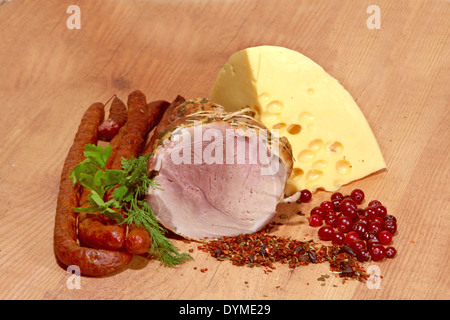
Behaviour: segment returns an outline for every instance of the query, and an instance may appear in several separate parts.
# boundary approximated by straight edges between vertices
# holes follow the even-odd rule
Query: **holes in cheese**
[[[302,129],[302,127],[300,125],[296,124],[292,124],[287,127],[287,132],[292,135],[295,135],[300,133]]]
[[[321,146],[322,148],[323,142],[321,139],[314,139],[316,140],[312,140],[309,144],[309,146],[308,144],[309,149],[316,151],[320,150]]]
[[[300,177],[304,174],[303,170],[299,168],[294,168],[292,174],[291,173],[291,178],[294,179]]]
[[[278,123],[274,125],[273,124],[272,129],[281,130],[285,128],[286,127],[286,123]]]
[[[339,174],[346,175],[350,174],[352,169],[352,167],[349,161],[345,160],[340,160],[336,162],[336,170]]]
[[[340,154],[344,152],[344,148],[343,144],[338,141],[336,141],[334,142],[328,146],[328,150],[333,154],[337,155]]]
[[[257,105],[256,105],[252,107],[252,110],[255,111],[256,115],[255,116],[259,118],[260,118],[261,114],[261,110],[259,106]]]
[[[319,179],[323,174],[323,171],[315,169],[312,169],[308,171],[305,177],[308,182],[315,181]]]
[[[312,166],[313,168],[321,170],[325,169],[328,165],[328,162],[324,160],[317,160],[319,161],[315,161]]]
[[[236,111],[248,106],[255,109],[257,119],[269,128],[280,130],[279,135],[286,135],[292,147],[293,155],[295,159],[293,172],[288,183],[289,194],[294,188],[298,191],[306,188],[313,191],[319,188],[329,191],[338,190],[341,186],[385,168],[385,163],[380,149],[373,133],[365,117],[352,97],[341,84],[316,63],[298,52],[285,48],[273,46],[259,46],[235,52],[220,70],[214,85],[210,99],[214,102],[223,105],[227,111]],[[229,65],[233,65],[234,73],[230,70]]]
[[[316,155],[316,152],[307,149],[302,151],[298,154],[297,159],[300,162],[311,162],[315,159]]]
[[[270,95],[266,92],[261,92],[263,93],[259,93],[258,96],[259,100],[263,103],[267,103],[270,99]]]
[[[283,103],[275,100],[276,101],[272,101],[266,105],[266,109],[268,113],[273,113],[278,114],[282,112],[284,107]]]

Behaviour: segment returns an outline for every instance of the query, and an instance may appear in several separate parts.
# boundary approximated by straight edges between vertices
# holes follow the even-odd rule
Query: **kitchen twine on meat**
[[[176,128],[173,132],[171,138],[167,143],[175,142],[176,144],[171,153],[171,159],[175,165],[188,164],[260,164],[260,174],[264,176],[277,174],[280,169],[279,152],[280,144],[277,142],[268,143],[273,139],[272,135],[278,136],[278,129],[269,130],[260,128],[247,128],[225,129],[225,138],[223,130],[215,128],[203,128],[203,122],[195,120],[193,126]],[[193,130],[189,130],[188,127],[193,127]],[[208,143],[205,147],[203,143]]]

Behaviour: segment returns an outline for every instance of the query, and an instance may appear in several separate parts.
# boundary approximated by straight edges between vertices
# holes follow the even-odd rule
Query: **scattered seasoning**
[[[330,277],[330,275],[328,274],[324,275],[322,275],[318,278],[316,279],[319,281],[324,281]]]
[[[341,247],[340,252],[345,252],[354,256],[356,256],[356,253],[349,247],[345,245]]]
[[[318,261],[315,254],[313,254],[315,253],[311,251],[307,251],[308,256],[311,262],[314,263],[318,263]]]
[[[212,256],[221,261],[228,260],[235,266],[258,267],[263,267],[265,273],[270,273],[276,268],[275,263],[286,264],[292,269],[312,263],[314,264],[328,262],[330,266],[330,271],[334,273],[338,276],[345,279],[355,279],[364,282],[369,276],[356,257],[352,249],[344,245],[334,245],[328,246],[322,245],[311,240],[304,241],[293,239],[289,237],[280,237],[269,233],[276,223],[271,223],[257,233],[241,235],[234,237],[226,237],[206,242],[197,247],[198,249]],[[328,277],[322,276],[318,279],[325,279]]]

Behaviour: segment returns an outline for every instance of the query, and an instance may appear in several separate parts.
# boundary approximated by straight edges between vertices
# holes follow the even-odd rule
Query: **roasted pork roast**
[[[188,239],[212,239],[256,232],[268,223],[275,216],[277,204],[284,198],[285,186],[293,167],[291,148],[286,138],[280,138],[254,119],[252,111],[247,109],[231,113],[225,112],[223,107],[204,99],[188,100],[178,97],[168,109],[160,123],[156,128],[149,144],[152,155],[149,161],[148,168],[159,188],[149,188],[147,199],[160,223],[168,229]]]

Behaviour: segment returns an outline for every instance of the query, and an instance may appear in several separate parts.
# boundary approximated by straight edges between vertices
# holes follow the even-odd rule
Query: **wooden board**
[[[450,259],[450,168],[449,164],[450,80],[450,3],[444,0],[350,1],[307,0],[297,1],[254,0],[244,1],[72,1],[81,8],[81,29],[69,30],[66,23],[71,13],[65,13],[70,2],[52,0],[45,2],[5,0],[0,2],[0,138],[0,298],[7,299],[450,299],[450,281],[448,263]],[[234,267],[228,262],[219,262],[197,249],[198,243],[173,240],[183,253],[192,248],[194,260],[176,268],[164,268],[156,261],[135,257],[127,270],[106,278],[81,278],[81,289],[68,289],[69,274],[57,264],[53,251],[53,227],[60,172],[82,114],[92,102],[108,100],[114,93],[124,99],[135,89],[144,90],[149,100],[173,100],[179,93],[187,98],[208,97],[219,68],[234,51],[261,44],[280,45],[299,51],[317,62],[342,83],[355,98],[373,129],[387,162],[387,170],[345,186],[341,191],[348,192],[356,187],[363,189],[368,197],[381,200],[399,220],[399,232],[393,242],[399,253],[395,259],[373,264],[379,267],[383,276],[379,289],[370,289],[366,284],[355,281],[344,283],[332,275],[324,284],[316,279],[330,271],[325,263],[296,269],[280,266],[270,274],[259,268]],[[279,207],[287,216],[278,232],[301,239],[317,238],[316,230],[307,225],[306,218],[295,214],[299,210],[306,212],[330,194],[318,192],[312,203],[296,207]],[[381,29],[369,29],[365,23],[370,16],[366,9],[373,4],[379,5],[381,16]]]

